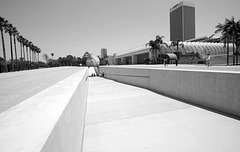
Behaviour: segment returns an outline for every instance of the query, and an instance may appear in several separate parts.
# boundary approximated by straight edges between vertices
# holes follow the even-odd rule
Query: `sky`
[[[53,58],[64,57],[67,55],[72,55],[81,58],[86,51],[96,55],[100,55],[100,50],[106,47],[108,55],[125,51],[146,44],[150,40],[155,39],[155,35],[165,36],[164,41],[170,41],[170,23],[169,12],[170,8],[182,1],[180,0],[0,0],[0,16],[6,19],[16,27],[22,36],[32,42],[42,50],[41,55],[46,52],[51,58],[51,53],[55,53]],[[228,18],[234,17],[237,22],[240,18],[240,0],[187,0],[195,4],[195,15],[196,37],[209,36],[213,34],[216,29],[215,27],[218,23],[222,23]],[[8,59],[10,56],[9,35],[4,34],[5,45]],[[2,42],[0,42],[0,56],[3,57],[2,48]],[[18,57],[20,53],[19,43],[17,44]]]

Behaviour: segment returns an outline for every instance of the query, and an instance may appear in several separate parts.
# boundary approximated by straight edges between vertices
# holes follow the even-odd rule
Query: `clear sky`
[[[164,41],[170,41],[170,28],[169,9],[182,0],[0,0],[0,16],[3,17],[13,24],[24,37],[31,41],[42,49],[42,53],[46,53],[50,56],[51,52],[55,53],[54,58],[63,57],[67,55],[81,56],[87,51],[99,56],[101,48],[107,48],[109,55],[142,45],[155,38],[156,35],[165,36]],[[230,18],[234,16],[236,21],[240,19],[240,0],[187,0],[195,4],[196,37],[208,36],[214,33],[216,24],[224,22],[225,18]],[[6,33],[4,36],[8,59],[10,55],[9,37]],[[0,41],[0,55],[2,58],[2,44]],[[19,43],[18,45],[18,52],[19,54]]]

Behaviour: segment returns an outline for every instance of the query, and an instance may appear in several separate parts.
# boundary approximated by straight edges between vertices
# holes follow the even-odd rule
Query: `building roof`
[[[171,8],[170,7],[170,12],[171,12],[182,6],[196,7],[195,6],[195,4],[191,2],[185,1],[183,1],[175,5]]]

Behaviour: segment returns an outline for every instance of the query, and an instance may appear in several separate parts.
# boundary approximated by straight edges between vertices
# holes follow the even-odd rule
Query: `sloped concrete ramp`
[[[89,90],[84,138],[83,152],[157,152],[161,151],[168,152],[177,152],[181,151],[188,152],[203,152],[224,151],[238,152],[240,143],[240,121],[202,109],[181,102],[155,93],[148,90],[97,77],[94,77],[89,79]]]

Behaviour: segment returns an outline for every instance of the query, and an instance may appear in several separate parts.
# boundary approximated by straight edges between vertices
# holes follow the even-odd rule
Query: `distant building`
[[[176,47],[170,47],[163,45],[162,50],[165,54],[171,54],[174,52],[181,52],[182,55],[189,55],[197,53],[201,59],[205,59],[207,54],[211,54],[211,56],[222,56],[226,55],[227,51],[226,47],[224,47],[224,43],[210,42],[185,42],[187,41],[181,43],[185,46],[184,47],[180,47],[179,46],[178,51]],[[125,65],[130,64],[144,64],[146,59],[150,58],[149,57],[149,51],[151,47],[147,46],[148,47],[143,46],[143,47],[122,52],[116,54],[114,58],[115,65],[116,64],[121,64]],[[230,42],[229,47],[230,54],[232,54],[233,50],[233,46]],[[181,62],[182,56],[179,61],[180,64]]]
[[[101,51],[101,58],[107,58],[107,49],[106,48],[102,48]]]
[[[186,41],[186,40],[195,38],[195,7],[193,3],[183,1],[170,8],[170,41],[174,41],[178,40],[182,41]]]

